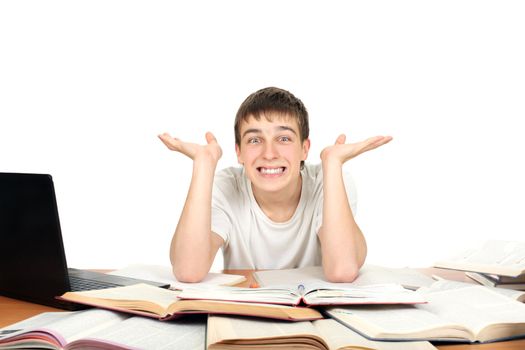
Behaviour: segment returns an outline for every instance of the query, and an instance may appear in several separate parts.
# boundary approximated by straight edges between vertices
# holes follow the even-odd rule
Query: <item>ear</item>
[[[302,146],[303,152],[303,156],[302,160],[306,160],[307,158],[310,147],[310,141],[311,140],[307,139],[305,141],[304,139]]]
[[[241,155],[240,146],[237,144],[235,144],[235,150],[237,157],[237,159],[239,164],[243,165],[243,160],[242,162]]]

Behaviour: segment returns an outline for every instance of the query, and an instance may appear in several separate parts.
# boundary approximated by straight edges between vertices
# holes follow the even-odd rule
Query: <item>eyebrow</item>
[[[287,126],[282,125],[275,127],[280,131],[290,131],[296,135],[297,135],[296,131],[292,128]],[[261,133],[262,131],[261,129],[253,128],[249,128],[251,129],[247,129],[242,135],[242,139],[243,138],[247,135],[245,134],[254,133]]]

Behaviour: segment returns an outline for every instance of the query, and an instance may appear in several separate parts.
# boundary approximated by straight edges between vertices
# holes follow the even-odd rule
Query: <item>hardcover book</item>
[[[319,319],[323,317],[317,310],[304,307],[293,307],[282,305],[254,303],[207,300],[185,300],[178,298],[181,292],[154,287],[146,284],[137,284],[137,285],[79,292],[68,292],[62,295],[59,299],[91,306],[152,317],[162,320],[170,320],[184,315],[204,313],[241,315],[280,319],[294,321]]]

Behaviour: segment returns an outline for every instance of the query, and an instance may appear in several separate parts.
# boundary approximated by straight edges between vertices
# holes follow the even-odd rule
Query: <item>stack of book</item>
[[[517,290],[525,290],[525,242],[491,240],[485,242],[475,247],[461,251],[444,260],[434,263],[435,267],[465,271],[466,275],[477,282],[486,286]]]
[[[486,286],[510,289],[521,291],[525,291],[525,274],[514,277],[492,274],[472,272],[466,272],[467,276],[479,283]]]

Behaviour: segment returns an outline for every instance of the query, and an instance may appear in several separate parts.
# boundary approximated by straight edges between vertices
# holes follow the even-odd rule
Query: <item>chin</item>
[[[276,193],[283,190],[290,186],[290,183],[289,179],[285,178],[275,179],[262,179],[258,178],[256,182],[251,182],[261,191],[262,191],[270,193]]]

